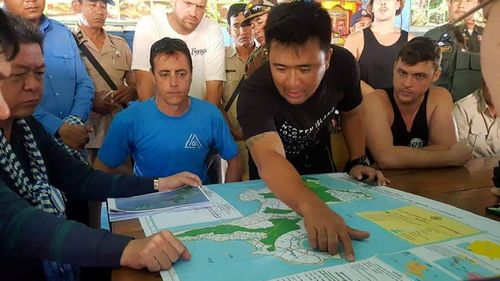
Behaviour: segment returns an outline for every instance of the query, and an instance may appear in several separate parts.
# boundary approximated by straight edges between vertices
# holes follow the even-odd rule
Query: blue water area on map
[[[255,246],[245,241],[231,241],[217,242],[209,240],[200,240],[196,241],[186,241],[187,246],[193,255],[193,260],[176,264],[175,268],[182,281],[199,280],[236,280],[240,281],[263,280],[271,279],[311,270],[345,263],[344,259],[334,258],[328,259],[325,263],[316,265],[295,264],[284,262],[278,257],[263,255],[252,255]],[[336,203],[330,205],[334,210],[343,216],[349,226],[371,232],[370,238],[364,241],[354,241],[353,246],[358,260],[368,258],[377,254],[392,253],[409,249],[416,246],[393,235],[376,224],[369,221],[355,214],[361,212],[387,210],[407,206],[407,203],[372,191],[368,188],[361,188],[354,183],[337,180],[326,175],[310,176],[319,180],[321,184],[332,189],[361,191],[372,196],[368,199],[359,199],[346,203]],[[226,185],[213,185],[209,187],[238,209],[245,216],[251,215],[259,210],[260,205],[259,201],[246,202],[239,199],[239,195],[249,189],[260,189],[266,187],[262,181],[252,181]],[[187,229],[230,223],[232,220],[224,222],[214,222],[188,226],[170,229],[175,232]],[[307,240],[302,243],[309,248]],[[221,271],[221,266],[228,269]],[[254,272],[256,268],[259,272]]]
[[[273,257],[265,257],[259,256],[259,260],[252,256],[253,246],[247,242],[237,241],[229,241],[220,243],[209,241],[195,241],[187,244],[194,257],[189,262],[185,263],[176,264],[175,268],[182,281],[209,280],[236,280],[240,281],[261,280],[265,280],[293,273],[297,273],[308,270],[317,269],[319,266],[300,266],[283,263]],[[197,272],[204,272],[204,277],[193,271],[194,267]],[[211,251],[206,251],[208,246]],[[219,270],[224,267],[227,270]],[[253,270],[249,267],[250,263]]]
[[[416,281],[438,281],[453,280],[452,277],[444,273],[439,269],[435,267],[416,256],[410,253],[405,251],[406,252],[397,253],[386,255],[381,255],[377,257],[394,268],[405,274],[413,280]]]
[[[361,199],[346,203],[338,203],[330,204],[330,207],[342,216],[351,227],[370,232],[371,237],[365,241],[361,241],[355,244],[356,257],[363,259],[371,257],[378,253],[383,253],[394,252],[395,248],[403,250],[412,247],[412,244],[384,230],[378,225],[360,216],[356,215],[356,213],[367,211],[379,211],[403,207],[408,205],[407,203],[393,199],[389,197],[375,192],[371,192],[368,188],[361,188],[354,183],[346,182],[337,180],[325,175],[312,175],[308,178],[314,178],[320,180],[321,184],[332,189],[345,190],[356,190],[371,194],[371,199]],[[260,205],[258,201],[246,202],[242,202],[238,197],[241,193],[245,192],[248,188],[259,189],[266,187],[265,182],[260,181],[255,181],[243,182],[236,185],[213,185],[209,187],[219,194],[240,211],[245,216],[250,215],[258,211]]]

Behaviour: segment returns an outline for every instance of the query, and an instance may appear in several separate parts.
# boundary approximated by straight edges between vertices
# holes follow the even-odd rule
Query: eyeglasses
[[[251,17],[250,16],[261,12],[265,12],[270,10],[273,6],[262,4],[251,6],[251,4],[249,4],[245,10],[243,14],[245,18]]]

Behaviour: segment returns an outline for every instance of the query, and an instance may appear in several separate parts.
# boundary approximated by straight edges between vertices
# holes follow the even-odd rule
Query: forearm
[[[153,88],[153,77],[152,73],[145,71],[139,70],[135,70],[136,78],[136,84],[138,100],[142,101],[150,98],[154,95]]]
[[[450,144],[434,144],[428,145],[422,148],[422,150],[433,151],[448,150],[452,145],[456,143],[457,142],[454,142]]]
[[[364,125],[363,116],[360,111],[362,106],[358,106],[357,108],[352,111],[358,111],[356,112],[342,113],[341,118],[341,126],[342,132],[349,154],[350,159],[355,159],[365,155],[365,130]]]
[[[81,118],[84,123],[88,118],[92,108],[94,97],[95,88],[93,83],[91,79],[88,74],[84,64],[79,55],[80,51],[74,42],[72,42],[72,46],[73,52],[78,58],[75,59],[75,65],[76,77],[75,94],[73,100],[73,104],[71,109],[69,115],[77,116]]]
[[[74,98],[73,106],[69,114],[75,116],[79,116],[84,123],[88,118],[93,106],[94,94],[94,88],[92,85],[88,85],[80,85]]]
[[[311,208],[326,206],[319,198],[319,197],[306,187],[299,174],[290,162],[282,155],[276,152],[267,156],[264,162],[258,165],[259,175],[265,181],[267,185],[276,196],[296,212],[301,215],[303,215]]]
[[[427,150],[401,146],[394,146],[377,153],[372,153],[375,159],[377,166],[382,169],[397,169],[420,168],[434,168],[439,167],[452,166],[453,162],[449,154],[448,150]]]
[[[153,183],[153,179],[131,176],[115,175],[96,170],[89,169],[87,172],[77,174],[78,172],[73,173],[74,177],[71,178],[64,181],[65,189],[72,194],[75,198],[99,201],[103,201],[109,198],[129,197],[154,192]]]
[[[0,201],[3,206],[9,206],[0,210],[0,216],[2,220],[2,226],[0,230],[0,237],[2,242],[0,246],[0,253],[4,256],[23,258],[50,260],[73,264],[79,266],[101,266],[114,267],[119,266],[119,261],[124,248],[131,238],[112,234],[106,231],[91,229],[80,223],[63,219],[44,212],[30,205],[24,200],[5,186],[0,186]],[[33,235],[33,230],[36,230],[36,235]]]
[[[154,192],[152,178],[142,178],[131,176],[123,176],[115,175],[92,169],[70,156],[54,143],[50,150],[50,158],[48,158],[49,175],[51,179],[51,183],[59,189],[70,194],[77,199],[103,201],[108,198],[119,197],[127,197]]]
[[[241,159],[238,154],[238,156],[237,156],[230,160],[228,160],[228,167],[226,171],[225,178],[225,182],[236,182],[241,181],[242,177],[241,178],[242,172],[242,168]]]
[[[217,107],[220,108],[221,104],[221,100],[223,89],[223,81],[219,81],[215,80],[213,81],[207,81],[206,84],[206,93],[205,100],[213,104]]]

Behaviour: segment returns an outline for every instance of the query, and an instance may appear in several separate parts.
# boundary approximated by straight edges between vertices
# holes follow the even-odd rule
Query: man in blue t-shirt
[[[185,43],[181,40],[166,37],[153,44],[151,48],[150,63],[154,78],[156,97],[136,104],[116,115],[109,129],[108,134],[99,152],[95,167],[105,171],[112,171],[124,163],[129,154],[134,160],[134,173],[139,176],[150,176],[157,177],[170,175],[182,171],[189,171],[198,175],[204,183],[208,183],[207,170],[205,160],[210,150],[215,149],[228,163],[226,175],[226,182],[241,180],[241,167],[237,153],[237,147],[226,123],[220,111],[214,106],[207,102],[188,96],[192,78],[192,62],[189,51]]]

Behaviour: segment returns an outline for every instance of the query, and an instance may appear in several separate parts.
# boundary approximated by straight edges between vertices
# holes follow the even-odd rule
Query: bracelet
[[[362,156],[351,160],[347,162],[344,168],[344,171],[349,172],[353,167],[357,165],[370,166],[370,164],[369,159],[364,155]]]
[[[159,178],[155,178],[157,179],[153,179],[153,186],[154,190],[159,191]]]

